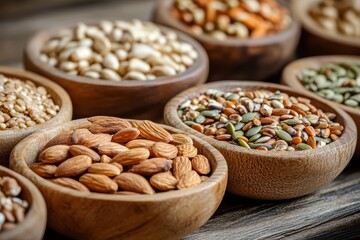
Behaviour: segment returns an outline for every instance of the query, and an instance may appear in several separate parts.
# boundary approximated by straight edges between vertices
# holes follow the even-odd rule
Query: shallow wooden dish
[[[0,74],[10,77],[16,78],[22,80],[29,80],[33,82],[37,85],[45,87],[51,95],[55,103],[60,106],[60,110],[56,116],[43,124],[33,126],[26,129],[18,129],[0,130],[0,165],[8,166],[8,159],[11,151],[16,144],[24,138],[34,132],[41,129],[59,124],[65,122],[70,121],[72,117],[72,104],[69,95],[59,85],[54,83],[47,79],[36,74],[31,73],[20,69],[8,67],[4,67],[0,66]]]
[[[286,66],[283,72],[282,77],[282,83],[286,84],[297,91],[297,92],[309,94],[314,98],[321,99],[325,101],[330,105],[335,105],[341,108],[347,112],[353,119],[356,124],[358,130],[360,127],[360,121],[359,123],[360,115],[360,110],[347,106],[343,104],[339,104],[335,102],[320,97],[314,93],[306,89],[302,84],[297,78],[296,75],[301,71],[305,69],[312,68],[318,69],[322,65],[326,63],[333,62],[339,62],[356,61],[360,62],[360,56],[332,55],[327,56],[319,56],[300,59],[293,62]],[[357,145],[355,155],[360,157],[360,138],[358,137]]]
[[[44,44],[54,33],[58,32],[59,29],[52,29],[40,32],[31,38],[24,50],[24,65],[26,69],[37,73],[46,77],[61,85],[69,94],[72,100],[74,107],[74,118],[87,117],[95,115],[106,115],[117,116],[140,119],[161,119],[163,108],[166,103],[171,97],[188,88],[205,82],[208,75],[208,57],[202,46],[190,37],[177,31],[179,38],[193,45],[199,56],[192,66],[182,73],[174,76],[164,77],[149,81],[122,81],[118,82],[102,80],[70,75],[56,68],[50,66],[40,61],[39,56],[41,48]],[[164,30],[170,30],[169,28],[163,27],[159,27]]]
[[[158,0],[153,15],[153,20],[158,23],[180,30],[191,36],[200,42],[204,47],[209,55],[210,63],[210,73],[209,80],[238,79],[242,79],[263,80],[279,71],[290,59],[293,55],[299,40],[300,32],[300,26],[297,20],[293,19],[291,26],[282,32],[264,38],[243,40],[234,39],[230,39],[222,41],[207,35],[196,35],[185,25],[171,15],[171,10],[174,0]],[[287,6],[286,1],[280,1],[283,5]]]
[[[60,125],[49,130],[37,132],[25,139],[14,148],[10,162],[11,168],[28,178],[38,187],[44,196],[48,209],[48,223],[51,228],[64,235],[76,239],[178,239],[192,232],[204,224],[212,215],[220,204],[225,191],[227,179],[227,166],[225,160],[221,154],[209,144],[199,138],[193,137],[194,144],[201,154],[205,155],[210,161],[213,171],[211,177],[206,181],[195,187],[183,190],[179,190],[151,195],[117,195],[79,192],[74,190],[59,186],[39,176],[29,169],[28,165],[36,161],[38,153],[49,140],[58,134],[67,130],[89,126],[89,121],[82,119]],[[178,133],[182,132],[171,127],[162,126],[169,131]]]
[[[356,55],[360,54],[360,38],[346,36],[336,33],[331,33],[326,31],[315,22],[308,13],[308,10],[312,7],[318,4],[322,0],[303,0],[301,1],[291,1],[291,8],[301,23],[303,31],[300,49],[302,50],[298,53],[301,55],[312,56],[316,55],[337,54],[349,54]]]
[[[11,230],[0,232],[0,239],[8,240],[19,240],[26,239],[41,240],[44,234],[46,226],[46,207],[44,199],[37,188],[34,185],[34,184],[24,177],[17,173],[13,171],[2,166],[0,166],[0,176],[9,176],[16,179],[18,183],[22,188],[21,197],[29,203],[30,207],[26,213],[24,221]]]
[[[282,85],[260,82],[247,82],[225,81],[226,82],[213,83],[195,87],[183,92],[168,102],[165,108],[164,119],[166,123],[203,139],[207,141],[221,152],[228,163],[229,175],[227,190],[235,194],[257,199],[273,200],[288,199],[305,195],[317,190],[334,179],[343,170],[350,160],[355,150],[357,132],[356,127],[354,122],[348,114],[336,106],[329,106],[324,101],[313,98],[309,95],[301,94],[296,91]],[[326,111],[330,111],[337,114],[337,121],[346,127],[343,134],[338,140],[324,147],[310,151],[282,152],[268,152],[257,150],[248,149],[213,139],[205,135],[200,133],[184,124],[177,115],[177,108],[183,102],[210,88],[227,91],[239,87],[246,89],[267,89],[272,91],[280,90],[294,96],[303,96],[311,99],[314,105]]]

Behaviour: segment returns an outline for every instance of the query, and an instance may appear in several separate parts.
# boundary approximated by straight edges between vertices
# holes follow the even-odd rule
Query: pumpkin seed
[[[299,143],[301,144],[296,145],[296,149],[297,148],[301,150],[309,150],[314,149],[312,147],[307,144],[303,143]]]
[[[241,122],[246,123],[251,121],[255,118],[258,113],[254,112],[250,112],[245,114],[242,116],[242,118]]]
[[[201,112],[201,116],[202,115],[205,117],[213,117],[211,118],[218,116],[220,112],[219,110],[205,110]]]
[[[287,142],[291,142],[292,140],[292,138],[290,134],[283,130],[277,130],[275,131],[278,137]]]
[[[288,119],[290,120],[285,120],[280,123],[284,123],[288,125],[295,125],[303,123],[301,120],[297,119]]]
[[[245,124],[246,123],[240,122],[238,123],[234,126],[234,127],[236,131],[242,129]]]
[[[239,138],[238,141],[239,145],[246,148],[250,149],[250,147],[243,139]]]
[[[240,130],[241,131],[235,131],[235,133],[233,135],[233,139],[235,140],[244,135],[244,132]]]
[[[259,133],[258,133],[254,135],[249,138],[249,142],[253,142],[259,139],[262,135]]]
[[[235,134],[235,127],[234,126],[230,121],[227,125],[227,133],[233,135]]]
[[[251,137],[258,133],[259,133],[262,128],[262,126],[255,126],[257,127],[253,127],[246,132],[245,135],[247,137]]]
[[[202,124],[206,119],[203,115],[198,115],[195,120],[196,123]]]
[[[251,143],[251,141],[248,145],[251,147],[249,148],[255,149],[261,147],[265,147],[269,150],[271,150],[273,147],[271,145],[262,143]]]

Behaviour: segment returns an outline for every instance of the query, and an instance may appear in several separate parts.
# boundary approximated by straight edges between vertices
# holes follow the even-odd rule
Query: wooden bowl
[[[356,124],[358,130],[360,127],[360,121],[359,123],[360,115],[360,110],[341,104],[328,100],[320,97],[314,93],[306,89],[298,79],[296,75],[301,71],[305,69],[312,68],[319,69],[323,64],[331,62],[335,62],[360,61],[360,56],[333,55],[332,56],[328,56],[319,56],[300,59],[293,62],[286,66],[283,72],[282,79],[282,83],[294,89],[298,92],[308,94],[317,99],[321,99],[326,102],[330,105],[335,105],[340,108],[346,111],[353,119]],[[357,145],[355,155],[360,157],[360,138],[358,137]]]
[[[227,179],[227,166],[224,158],[216,149],[201,139],[191,136],[200,153],[206,156],[210,161],[213,170],[212,174],[208,180],[192,188],[148,195],[116,195],[96,193],[85,193],[59,186],[35,174],[28,166],[37,160],[38,153],[48,141],[58,134],[68,130],[87,126],[91,123],[86,120],[82,119],[60,125],[46,131],[41,131],[34,134],[25,139],[14,148],[10,162],[11,168],[28,178],[37,186],[44,196],[48,209],[48,224],[54,230],[68,237],[78,239],[178,239],[192,232],[204,224],[212,215],[220,204],[225,191]],[[168,126],[162,126],[172,133],[180,133],[180,131]]]
[[[276,34],[257,39],[248,39],[242,40],[230,38],[226,40],[219,40],[207,35],[199,35],[195,34],[184,24],[171,15],[171,10],[174,0],[158,0],[153,15],[153,21],[182,31],[191,36],[200,42],[206,50],[209,56],[210,62],[210,81],[228,79],[242,79],[263,80],[274,74],[282,68],[290,59],[293,55],[299,40],[300,32],[300,26],[297,20],[293,17],[293,23],[285,30]],[[287,2],[280,0],[280,3],[287,6]]]
[[[337,33],[333,33],[326,31],[316,23],[308,13],[310,8],[317,5],[321,0],[303,0],[301,1],[291,1],[291,8],[301,23],[303,28],[299,54],[307,56],[321,55],[334,54],[345,54],[360,55],[360,42],[359,38],[347,36]]]
[[[246,82],[226,81],[216,83],[206,84],[201,86],[195,87],[183,92],[169,101],[165,108],[164,120],[168,124],[182,130],[194,135],[208,142],[222,153],[228,163],[229,175],[227,190],[232,193],[243,196],[258,199],[272,200],[289,199],[305,195],[317,190],[334,179],[343,170],[350,160],[355,150],[357,130],[354,122],[348,114],[336,106],[328,105],[324,101],[313,98],[309,95],[299,93],[295,90],[278,84],[273,84],[261,82]],[[300,96],[310,98],[314,105],[326,111],[337,113],[337,121],[345,127],[343,134],[338,140],[324,147],[312,150],[291,152],[287,151],[281,152],[276,152],[272,151],[268,152],[258,150],[248,149],[221,141],[216,140],[198,132],[184,124],[177,115],[177,108],[183,102],[211,88],[227,91],[239,87],[250,90],[265,89],[273,91],[278,90],[289,94],[293,96]]]
[[[31,73],[20,69],[8,67],[4,67],[0,66],[0,74],[10,77],[16,78],[22,80],[29,80],[33,82],[38,85],[45,87],[52,97],[55,103],[60,106],[60,110],[56,116],[43,124],[37,125],[24,129],[18,129],[0,130],[0,165],[8,166],[9,163],[8,160],[10,153],[14,146],[20,141],[27,136],[38,130],[65,122],[70,121],[72,117],[72,104],[69,95],[59,85],[54,83],[47,79],[36,74]]]
[[[34,184],[24,177],[17,173],[13,171],[2,166],[0,166],[0,176],[8,176],[16,179],[22,190],[21,194],[21,198],[27,201],[30,207],[27,212],[25,216],[24,221],[19,224],[14,228],[6,231],[0,232],[0,239],[19,240],[24,239],[41,240],[44,234],[46,225],[46,207],[44,199],[37,188],[34,185]]]
[[[126,80],[118,82],[106,80],[93,79],[79,76],[73,76],[44,63],[39,59],[40,51],[45,42],[60,29],[54,29],[40,32],[31,38],[24,50],[24,65],[26,69],[47,77],[64,87],[71,97],[74,107],[74,118],[87,117],[95,115],[106,115],[117,116],[140,119],[150,119],[154,120],[161,119],[163,108],[166,103],[171,97],[188,88],[205,82],[208,75],[208,57],[202,46],[190,37],[180,32],[176,31],[180,39],[191,44],[198,53],[198,58],[191,67],[184,72],[174,76],[162,77],[149,81]],[[169,31],[169,28],[159,26],[162,30]]]

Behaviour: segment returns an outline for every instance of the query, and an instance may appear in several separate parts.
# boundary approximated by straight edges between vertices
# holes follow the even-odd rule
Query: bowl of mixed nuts
[[[43,194],[48,207],[48,223],[51,228],[65,236],[77,239],[107,239],[112,238],[123,239],[177,239],[196,230],[208,220],[220,204],[226,188],[227,178],[227,166],[224,158],[217,150],[203,140],[168,126],[160,125],[150,121],[128,120],[113,117],[97,116],[66,123],[54,128],[38,132],[30,136],[17,145],[12,153],[11,168],[32,180]]]
[[[72,99],[74,106],[74,114],[75,118],[97,115],[105,115],[133,117],[139,119],[155,119],[161,117],[163,107],[168,99],[186,88],[205,82],[208,74],[208,57],[202,46],[190,37],[177,31],[148,22],[143,22],[139,20],[127,21],[104,21],[91,24],[79,23],[74,26],[40,32],[32,38],[25,49],[24,63],[25,68],[45,76],[58,83],[66,89]]]
[[[41,240],[44,234],[46,225],[46,206],[43,198],[39,191],[32,182],[15,172],[0,165],[0,197],[1,201],[0,206],[0,239],[28,239]]]
[[[246,82],[226,81],[219,83],[212,83],[192,88],[176,96],[166,105],[164,119],[166,123],[203,139],[208,142],[220,151],[228,162],[229,176],[227,190],[235,194],[258,199],[274,200],[294,198],[308,194],[320,188],[334,179],[343,170],[350,160],[355,150],[357,129],[354,122],[348,114],[336,106],[329,105],[324,101],[296,91],[282,85],[259,82]]]
[[[242,79],[263,80],[275,73],[291,58],[298,43],[300,32],[300,26],[293,14],[289,9],[286,1],[266,0],[229,0],[225,1],[217,0],[206,1],[196,0],[158,0],[154,12],[153,18],[155,22],[180,30],[192,36],[202,44],[208,53],[210,61],[210,80],[235,79]]]
[[[283,83],[300,92],[303,92],[309,94],[315,98],[320,98],[326,100],[330,104],[334,104],[346,111],[354,120],[359,130],[360,124],[358,120],[360,116],[360,57],[347,55],[331,55],[327,56],[318,56],[300,59],[291,63],[284,69],[282,79]],[[358,141],[357,152],[354,154],[358,156],[360,153],[360,141]]]
[[[72,105],[69,95],[60,86],[41,76],[19,69],[7,67],[0,67],[0,158],[0,165],[8,166],[8,159],[11,151],[14,146],[25,137],[38,130],[65,122],[70,121],[72,117]]]

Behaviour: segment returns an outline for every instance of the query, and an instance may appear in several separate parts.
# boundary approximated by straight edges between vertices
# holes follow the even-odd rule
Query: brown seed
[[[103,163],[110,163],[112,160],[112,158],[106,155],[102,155],[100,159],[100,162]]]
[[[334,134],[330,134],[330,138],[334,141],[336,141],[339,137],[338,136]]]
[[[305,129],[306,133],[311,136],[315,136],[316,134],[316,133],[315,129],[311,126],[306,126]]]
[[[40,176],[46,178],[50,178],[54,177],[55,171],[56,171],[57,167],[56,165],[46,164],[40,163],[42,162],[38,162],[30,165],[30,169]]]
[[[105,155],[110,156],[108,157],[113,157],[122,152],[125,152],[130,150],[126,147],[118,143],[112,142],[106,142],[101,144],[100,144],[97,149],[98,149],[99,153]]]
[[[265,146],[261,146],[257,148],[257,150],[268,151],[268,150]]]
[[[143,161],[142,162],[138,164],[133,166],[129,171],[130,172],[136,173],[143,176],[151,176],[157,173],[164,172],[170,170],[172,167],[172,161],[165,158],[151,158],[151,159]]]
[[[58,164],[62,162],[68,158],[69,153],[69,149],[70,147],[66,145],[55,145],[44,150],[39,156],[39,161],[49,164]]]
[[[57,145],[71,145],[72,143],[71,136],[73,131],[68,131],[70,132],[63,133],[56,136],[49,141],[47,143],[43,148],[41,152],[46,149],[52,146]]]
[[[173,141],[173,138],[171,134],[164,129],[159,125],[151,121],[145,120],[139,126],[139,128],[141,135],[142,136],[147,139],[152,141],[159,142],[165,142],[167,143]]]
[[[103,116],[97,116],[88,118],[89,122],[93,123],[89,128],[90,131],[95,134],[98,133],[107,133],[112,134],[118,132],[119,130],[132,127],[129,121],[119,118],[115,117]]]
[[[113,161],[119,163],[124,166],[128,166],[137,164],[144,160],[148,159],[150,155],[150,153],[148,149],[142,148],[135,148],[133,149],[129,149],[129,151],[122,152],[116,155],[113,159]]]
[[[178,149],[176,146],[166,143],[160,142],[158,142],[154,144],[149,148],[150,152],[150,156],[153,157],[161,158],[172,159],[176,157],[178,153]]]
[[[197,154],[197,150],[193,145],[189,144],[182,144],[177,146],[178,150],[178,156],[183,156],[191,158],[196,156]]]
[[[112,193],[118,190],[118,186],[113,180],[106,176],[101,174],[98,174],[86,173],[79,178],[79,181],[86,186],[89,190],[93,192],[108,193]],[[118,177],[122,175],[122,174],[118,176]]]
[[[83,184],[78,181],[75,180],[71,178],[57,178],[53,179],[50,179],[50,181],[54,183],[62,186],[65,187],[69,188],[83,192],[90,192],[88,188]]]
[[[215,138],[220,141],[228,141],[232,139],[232,135],[228,134],[219,134],[221,135],[217,135]]]
[[[308,138],[306,143],[314,149],[316,148],[316,144],[317,144],[315,137],[310,135]]]
[[[290,110],[288,109],[279,108],[275,108],[274,110],[273,108],[272,114],[276,116],[279,116],[286,115],[290,114]]]
[[[196,124],[198,123],[194,124],[190,127],[197,131],[201,133],[205,132],[204,131],[204,127],[200,124]]]
[[[209,161],[205,156],[201,155],[196,155],[191,161],[193,169],[200,174],[205,175],[207,175],[209,172],[210,174],[211,169]]]
[[[215,122],[215,119],[211,118],[206,118],[204,122],[203,121],[203,125],[207,125],[211,124]]]
[[[178,157],[176,157],[173,161],[172,168],[173,174],[175,177],[175,178],[179,179],[185,174],[191,171],[192,170],[192,166],[191,162],[188,157],[180,156]]]
[[[330,131],[339,130],[339,131],[343,131],[344,127],[340,125],[335,125],[337,126],[331,126],[329,127]]]
[[[121,130],[120,130],[113,135],[112,140],[113,142],[120,143],[125,143],[134,140],[140,135],[140,131],[136,128],[126,128]]]
[[[243,126],[242,131],[246,132],[247,131],[251,128],[253,127],[253,122],[249,122],[247,123]]]
[[[215,134],[218,135],[226,134],[227,130],[225,128],[221,128],[217,130]]]
[[[227,109],[226,107],[223,111],[223,113],[227,115],[228,116],[232,115],[233,114],[237,114],[238,113],[235,109],[228,107]]]
[[[257,118],[254,118],[253,120],[253,124],[256,126],[260,126],[261,125],[261,121]]]
[[[321,135],[322,137],[326,139],[327,138],[330,136],[331,132],[329,128],[328,128],[324,129],[324,130]],[[341,131],[340,134],[341,136]]]
[[[150,178],[150,182],[151,186],[160,191],[167,191],[174,190],[178,181],[171,173],[172,172],[165,172],[161,173],[158,173],[154,175]]]
[[[172,134],[173,140],[171,143],[176,145],[187,144],[191,144],[192,146],[193,142],[192,139],[187,135],[185,134]]]
[[[85,155],[89,156],[92,160],[94,162],[98,162],[100,161],[100,157],[98,153],[97,153],[93,150],[87,147],[80,145],[72,145],[71,147],[70,145],[69,152],[70,152],[72,156]]]
[[[179,189],[183,189],[192,187],[197,185],[201,183],[201,179],[197,172],[193,170],[192,170],[181,177],[177,185],[178,190]]]
[[[121,190],[139,193],[144,194],[154,194],[155,192],[146,179],[142,176],[138,174],[125,172],[119,175],[120,176],[115,177],[114,181],[115,181]]]
[[[339,136],[342,134],[340,130],[333,130],[332,132],[331,130],[331,134],[333,134]]]
[[[144,139],[138,139],[130,141],[125,145],[128,149],[137,148],[147,148],[147,149],[151,147],[155,142],[153,141],[148,140]]]
[[[261,123],[267,125],[268,124],[270,124],[276,121],[274,119],[269,117],[266,117],[261,119]]]
[[[298,145],[296,144],[302,143],[302,138],[300,137],[293,137],[292,144]]]
[[[100,174],[110,177],[114,177],[120,174],[121,172],[119,168],[114,165],[106,163],[95,163],[91,165],[87,170],[89,173]]]
[[[206,128],[204,134],[209,136],[210,135],[215,135],[216,133],[216,131],[217,129],[213,127],[208,127],[210,128]]]
[[[79,155],[68,159],[60,164],[57,168],[55,173],[55,177],[75,177],[80,175],[86,171],[91,165],[92,161],[90,157],[86,155]]]

